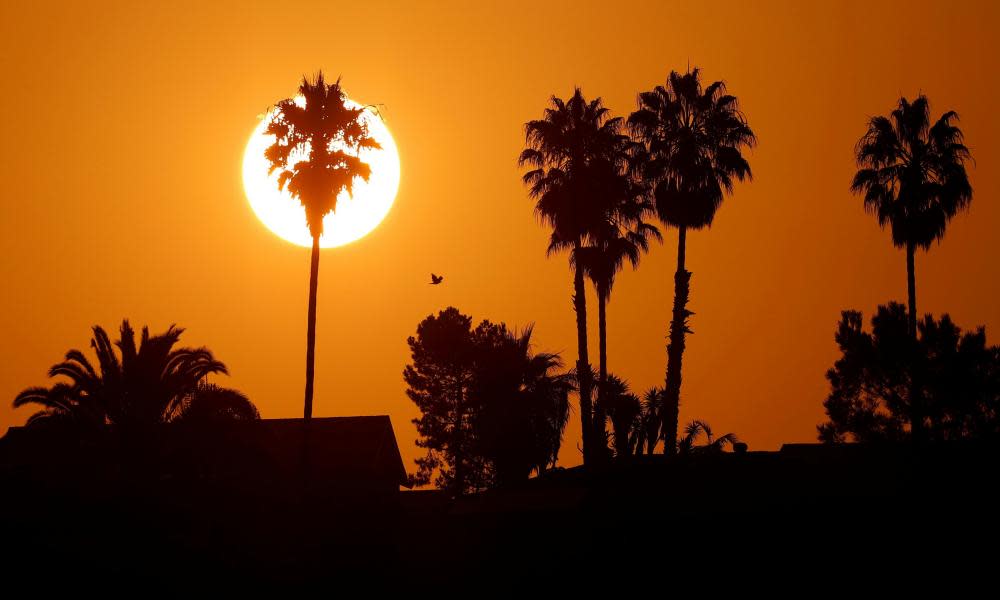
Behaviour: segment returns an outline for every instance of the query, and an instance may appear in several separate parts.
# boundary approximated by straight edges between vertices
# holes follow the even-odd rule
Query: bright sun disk
[[[344,192],[338,198],[335,211],[324,217],[320,246],[326,248],[340,246],[362,238],[378,226],[392,207],[398,188],[400,177],[400,161],[395,143],[383,120],[370,109],[362,113],[370,134],[382,148],[378,150],[362,149],[358,156],[372,168],[369,180],[356,179],[353,188],[353,197]],[[276,139],[264,133],[273,116],[273,110],[265,116],[254,130],[247,144],[243,160],[243,183],[248,200],[259,219],[273,232],[285,240],[301,246],[311,247],[312,239],[306,224],[304,207],[286,190],[278,190],[278,172],[268,175],[270,165],[263,153]],[[347,106],[360,107],[358,103],[348,99]],[[295,101],[302,106],[304,100],[299,96]]]

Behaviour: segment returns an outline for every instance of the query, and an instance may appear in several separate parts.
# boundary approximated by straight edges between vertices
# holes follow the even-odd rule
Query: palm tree
[[[237,391],[205,383],[205,378],[212,373],[227,374],[227,368],[206,348],[175,348],[184,330],[171,325],[163,334],[151,335],[145,326],[137,345],[134,330],[125,319],[121,326],[119,339],[113,343],[103,327],[94,326],[91,343],[96,355],[97,367],[79,350],[73,349],[66,353],[64,361],[49,369],[49,377],[64,377],[69,381],[60,381],[48,388],[36,387],[25,389],[13,400],[16,408],[32,403],[43,408],[29,418],[28,424],[53,423],[73,424],[92,431],[112,427],[127,430],[139,430],[174,420],[258,419],[257,410],[247,398]]]
[[[704,454],[712,454],[721,453],[727,445],[731,446],[739,441],[735,434],[728,433],[718,438],[714,437],[711,427],[706,422],[699,420],[694,420],[685,427],[685,435],[678,444],[678,451],[681,455]],[[707,442],[702,445],[696,445],[696,441],[703,433]]]
[[[629,435],[629,447],[632,454],[637,455],[645,454],[652,455],[659,438],[660,429],[664,419],[662,415],[664,395],[663,388],[653,386],[644,393],[640,403],[639,413],[633,422],[632,430]]]
[[[852,182],[851,191],[857,194],[864,194],[864,209],[877,216],[880,226],[890,225],[894,246],[906,249],[907,259],[909,327],[912,336],[916,335],[917,324],[914,258],[916,248],[929,249],[932,243],[943,238],[948,222],[960,210],[966,209],[972,201],[972,191],[963,162],[971,155],[963,141],[963,133],[954,123],[959,117],[953,110],[945,113],[931,126],[929,116],[929,101],[920,94],[912,104],[903,96],[889,117],[877,116],[869,120],[868,129],[856,146],[856,158],[859,168]]]
[[[690,333],[687,318],[693,313],[687,309],[691,274],[685,267],[686,236],[688,229],[698,230],[710,226],[726,194],[732,193],[735,180],[743,181],[752,177],[750,167],[741,150],[755,146],[756,138],[739,107],[736,97],[728,94],[724,82],[717,81],[702,89],[699,70],[695,68],[682,75],[672,70],[665,85],[639,95],[639,109],[630,115],[628,123],[633,133],[644,145],[643,157],[637,163],[637,173],[651,184],[658,217],[664,224],[678,228],[677,265],[674,280],[674,300],[667,352],[666,405],[679,405],[682,361],[686,334]],[[677,419],[663,424],[664,452],[670,454],[676,451]]]
[[[605,388],[608,381],[607,352],[607,321],[606,306],[609,301],[617,273],[621,271],[626,260],[636,269],[642,254],[648,251],[650,237],[662,242],[662,237],[656,226],[643,222],[643,217],[652,210],[651,204],[638,193],[639,188],[626,180],[620,183],[624,192],[620,199],[609,206],[605,214],[605,220],[593,235],[592,245],[583,247],[573,255],[573,260],[581,263],[587,275],[596,287],[598,303],[599,347],[598,396],[594,409],[594,424],[596,440],[602,438],[605,427]],[[609,196],[615,198],[617,194]]]
[[[615,455],[619,457],[631,456],[634,452],[634,440],[631,435],[642,417],[642,405],[639,397],[632,393],[627,382],[613,374],[607,374],[604,385],[604,392],[600,400],[604,403],[604,413],[610,418],[612,425]]]
[[[903,96],[889,117],[879,116],[870,118],[867,131],[856,146],[856,160],[859,167],[850,189],[856,194],[863,194],[865,210],[876,215],[881,226],[890,225],[894,246],[906,248],[908,293],[908,327],[911,339],[917,341],[917,325],[915,271],[915,251],[917,247],[928,250],[933,242],[943,238],[948,222],[960,210],[966,209],[972,201],[972,190],[963,164],[971,155],[963,141],[963,133],[954,123],[959,117],[954,111],[947,111],[931,126],[929,101],[923,94],[911,103]],[[925,418],[918,382],[913,381],[911,432],[915,440],[923,439]]]
[[[583,266],[572,260],[603,221],[607,176],[624,156],[620,150],[629,140],[622,132],[622,119],[610,117],[600,98],[588,102],[578,87],[568,102],[553,96],[541,119],[530,121],[525,125],[527,147],[519,156],[518,165],[530,167],[522,178],[536,202],[535,212],[540,219],[552,228],[548,253],[570,250],[574,273],[574,288],[573,299],[577,328],[579,388],[582,428],[584,461],[589,463],[596,445],[591,439],[593,414],[591,370],[588,353],[586,305]]]
[[[180,403],[170,418],[171,422],[198,423],[213,423],[229,421],[247,421],[260,420],[259,412],[256,407],[242,392],[202,381]]]
[[[524,480],[533,472],[540,473],[555,464],[569,413],[568,395],[574,388],[571,374],[561,373],[564,364],[558,354],[532,351],[532,325],[519,332],[510,330],[504,325],[485,321],[476,328],[477,352],[472,396],[477,407],[473,427],[479,450],[492,466],[494,484],[502,486]]]
[[[312,83],[304,77],[299,87],[300,98],[289,98],[278,102],[265,134],[275,135],[275,142],[264,152],[271,166],[270,173],[277,171],[279,188],[287,186],[291,195],[300,201],[305,210],[305,219],[313,240],[310,266],[304,418],[310,421],[312,412],[316,311],[319,259],[319,241],[323,231],[323,219],[327,214],[335,212],[339,195],[343,192],[352,193],[355,180],[359,178],[367,181],[371,172],[370,166],[359,158],[360,149],[379,149],[379,145],[370,135],[362,115],[366,108],[350,106],[339,80],[332,84],[326,83],[321,72]]]

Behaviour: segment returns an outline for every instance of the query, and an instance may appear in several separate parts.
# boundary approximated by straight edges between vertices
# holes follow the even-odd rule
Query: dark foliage
[[[637,444],[630,435],[635,429],[640,428],[641,419],[644,413],[642,404],[639,398],[630,391],[628,383],[617,376],[609,373],[603,383],[603,389],[600,397],[603,404],[600,413],[607,415],[612,425],[612,436],[615,455],[619,457],[632,455]]]
[[[893,243],[898,247],[913,245],[925,249],[944,236],[947,223],[957,212],[968,207],[972,197],[972,190],[964,164],[971,156],[964,143],[962,131],[954,124],[959,119],[956,112],[948,111],[931,125],[929,100],[920,94],[912,103],[903,96],[889,117],[877,116],[870,119],[868,129],[856,146],[856,158],[859,168],[850,186],[853,192],[863,194],[865,209],[877,217],[880,225],[891,227]]]
[[[120,327],[120,338],[113,343],[103,327],[94,326],[91,344],[97,359],[96,368],[80,350],[69,350],[64,360],[49,369],[49,376],[66,378],[48,387],[34,387],[23,390],[14,400],[14,408],[30,404],[38,405],[43,408],[28,419],[28,426],[44,423],[66,425],[81,431],[93,432],[111,427],[122,429],[139,429],[172,421],[201,422],[223,420],[251,420],[259,418],[256,407],[241,392],[206,383],[204,379],[210,374],[227,374],[226,367],[206,348],[175,347],[184,330],[171,325],[163,334],[153,335],[144,327],[138,344],[132,326],[125,320]]]
[[[570,375],[556,373],[563,367],[559,355],[531,352],[531,327],[517,334],[502,325],[483,320],[473,331],[471,318],[450,307],[419,323],[416,336],[408,339],[413,361],[403,370],[408,393],[423,415],[414,420],[420,437],[416,444],[428,450],[427,456],[417,460],[419,470],[413,481],[419,484],[429,483],[436,473],[435,484],[455,494],[515,483],[527,479],[532,472],[542,472],[555,463],[569,411],[568,397],[573,388]]]
[[[275,141],[264,153],[271,165],[271,172],[278,171],[280,189],[287,187],[292,196],[300,201],[305,210],[306,222],[313,236],[318,238],[323,232],[323,219],[329,213],[335,212],[338,196],[343,192],[351,193],[356,179],[368,180],[371,172],[370,166],[359,158],[359,150],[381,148],[370,135],[363,117],[366,108],[350,105],[339,80],[328,85],[320,72],[314,81],[303,78],[298,90],[299,98],[284,99],[276,104],[273,118],[266,129],[266,134],[275,136]]]
[[[907,308],[897,303],[881,306],[871,319],[871,332],[863,331],[862,313],[844,310],[835,338],[843,355],[826,374],[832,388],[824,404],[829,421],[818,426],[820,440],[827,442],[857,441],[862,442],[907,440],[912,432],[915,393],[928,440],[950,440],[987,437],[1000,432],[1000,347],[987,345],[984,327],[965,333],[945,314],[937,321],[929,314],[918,324],[918,339],[909,336]]]

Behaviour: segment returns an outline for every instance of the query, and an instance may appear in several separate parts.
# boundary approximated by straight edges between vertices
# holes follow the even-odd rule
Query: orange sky
[[[545,259],[547,231],[536,224],[516,166],[525,121],[539,116],[550,94],[568,96],[576,84],[622,115],[634,109],[636,93],[663,81],[668,70],[698,64],[708,80],[723,78],[739,97],[760,142],[749,158],[756,178],[727,199],[712,229],[687,236],[694,330],[685,353],[681,419],[701,418],[762,450],[813,439],[827,389],[824,373],[837,355],[832,335],[841,310],[905,299],[905,259],[847,189],[853,172],[852,149],[869,115],[888,112],[899,95],[929,94],[934,118],[945,109],[957,109],[976,162],[969,170],[975,192],[971,211],[955,218],[943,243],[917,258],[918,309],[950,313],[963,327],[985,324],[992,342],[1000,340],[1000,255],[993,237],[1000,222],[1000,121],[997,117],[999,5],[991,2],[869,2],[657,2],[612,14],[604,2],[481,6],[318,2],[295,11],[285,4],[202,2],[45,4],[4,2],[0,8],[3,108],[0,262],[0,431],[25,421],[30,410],[13,411],[9,403],[22,387],[46,383],[45,372],[70,347],[86,348],[92,323],[115,329],[123,316],[159,331],[174,322],[189,329],[182,342],[209,346],[231,369],[229,384],[248,393],[266,417],[301,416],[309,250],[281,241],[259,223],[246,202],[240,178],[241,153],[258,116],[272,103],[293,93],[300,75],[320,69],[343,76],[347,92],[363,103],[383,103],[402,158],[402,180],[395,207],[379,230],[347,247],[322,251],[318,310],[316,416],[390,413],[407,465],[417,453],[401,372],[409,357],[405,341],[423,317],[450,304],[475,317],[521,325],[535,321],[538,347],[576,358],[570,275],[565,257]],[[609,309],[609,366],[639,390],[662,382],[677,233],[672,229],[638,270],[620,276]],[[580,463],[576,421],[563,444],[562,463]],[[426,285],[431,270],[447,276],[439,288]]]

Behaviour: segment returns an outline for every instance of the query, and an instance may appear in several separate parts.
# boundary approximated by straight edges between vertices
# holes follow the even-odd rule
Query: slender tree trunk
[[[594,451],[603,450],[606,445],[606,421],[607,417],[606,402],[607,360],[607,339],[606,294],[602,288],[598,288],[599,347],[599,378],[597,390],[597,401],[594,408]]]
[[[576,315],[578,343],[578,355],[577,368],[581,414],[584,464],[592,461],[593,445],[591,441],[592,435],[592,419],[591,372],[588,353],[586,305],[583,269],[577,264],[574,275],[574,289],[573,302]],[[578,252],[582,243],[577,239],[573,249]]]
[[[316,310],[319,261],[319,236],[314,236],[311,257],[308,315],[307,338],[306,373],[306,379],[304,405],[304,419],[307,423],[311,420],[313,399],[316,320]]]
[[[678,418],[682,368],[682,360],[685,344],[685,336],[689,332],[687,320],[692,313],[685,308],[688,302],[691,273],[685,269],[686,227],[680,226],[679,231],[677,261],[677,267],[674,278],[674,292],[673,311],[667,350],[667,363],[663,412],[663,425],[664,453],[670,455],[675,454],[677,449]]]
[[[915,364],[911,370],[910,400],[911,408],[911,435],[914,441],[923,441],[927,438],[924,424],[924,410],[922,392],[922,388],[919,382],[920,366]],[[917,348],[917,322],[915,276],[915,246],[912,242],[907,244],[906,250],[907,256],[908,312],[908,329],[914,345],[914,361],[919,355]]]

